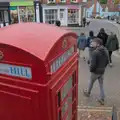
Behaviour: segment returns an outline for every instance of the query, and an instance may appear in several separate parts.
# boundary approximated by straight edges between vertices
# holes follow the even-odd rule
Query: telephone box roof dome
[[[63,36],[66,34],[71,33],[67,31],[59,28],[55,26],[47,24],[29,23],[22,23],[20,24],[11,25],[7,27],[5,27],[0,29],[0,43],[3,44],[9,45],[23,50],[37,57],[42,60],[45,60],[49,52],[57,41]]]

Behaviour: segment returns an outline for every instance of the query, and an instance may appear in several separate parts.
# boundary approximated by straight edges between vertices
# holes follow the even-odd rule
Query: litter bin
[[[54,26],[44,24],[30,23],[23,23],[9,26],[5,28],[0,33],[0,52],[2,55],[0,62],[0,119],[3,120],[77,120],[77,115],[78,95],[77,90],[78,92],[78,56],[76,44],[77,34],[63,30]]]

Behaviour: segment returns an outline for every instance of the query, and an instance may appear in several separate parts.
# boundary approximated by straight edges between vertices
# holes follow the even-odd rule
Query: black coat
[[[103,46],[105,46],[107,42],[108,36],[106,33],[100,33],[96,36],[101,39],[102,39],[103,43]]]
[[[92,53],[90,64],[90,72],[92,72],[96,74],[104,74],[105,70],[106,67],[109,62],[108,52],[106,48],[102,46],[100,48],[99,46],[96,50],[95,49]]]

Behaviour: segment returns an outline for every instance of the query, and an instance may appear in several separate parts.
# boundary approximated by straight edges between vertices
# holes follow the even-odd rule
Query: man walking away
[[[97,101],[102,105],[104,105],[104,98],[105,98],[103,85],[104,75],[105,69],[109,61],[107,49],[102,45],[102,40],[98,38],[95,38],[92,42],[91,44],[95,49],[92,53],[90,65],[90,70],[91,74],[90,81],[89,85],[88,90],[85,90],[83,91],[85,96],[88,97],[90,96],[92,88],[93,88],[93,85],[96,80],[98,80],[100,88],[100,99]]]
[[[111,59],[112,55],[112,52],[118,50],[119,50],[119,44],[117,36],[112,32],[111,33],[111,34],[108,38],[106,46],[107,50],[108,48],[109,53],[110,67],[112,67],[112,57]]]
[[[85,60],[84,49],[85,51],[86,45],[86,37],[84,33],[80,33],[82,34],[78,37],[78,43],[77,44],[79,51],[80,56]]]
[[[103,40],[103,46],[105,46],[108,38],[108,36],[105,31],[104,28],[101,28],[99,33],[98,33],[97,37]]]
[[[90,62],[91,57],[92,51],[95,49],[91,47],[91,43],[94,38],[95,38],[94,33],[95,32],[91,31],[89,32],[89,36],[87,40],[87,46],[89,49],[89,56],[88,65]]]

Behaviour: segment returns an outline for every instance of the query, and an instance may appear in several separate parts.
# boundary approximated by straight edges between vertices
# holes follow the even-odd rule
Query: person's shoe
[[[113,66],[111,62],[109,65],[111,68]]]
[[[97,101],[101,104],[99,105],[104,105],[104,99],[99,99]]]
[[[86,58],[84,57],[83,56],[83,60],[86,61]]]
[[[87,90],[83,90],[83,93],[85,97],[90,97],[90,95]]]

